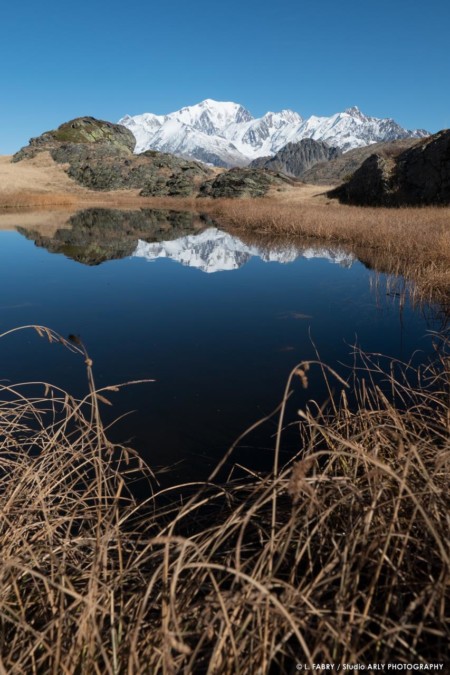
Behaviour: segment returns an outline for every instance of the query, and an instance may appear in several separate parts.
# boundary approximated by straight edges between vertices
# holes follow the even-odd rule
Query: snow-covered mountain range
[[[163,258],[170,259],[185,265],[210,273],[239,269],[253,257],[257,257],[265,262],[291,263],[301,256],[307,258],[325,258],[331,262],[340,264],[348,268],[355,260],[354,256],[339,249],[310,248],[302,249],[292,245],[284,246],[274,249],[270,249],[244,243],[240,239],[211,226],[199,234],[185,236],[175,240],[150,243],[140,240],[133,254],[134,257],[140,257],[152,261]]]
[[[118,122],[133,132],[136,138],[136,153],[151,149],[195,159],[219,166],[245,166],[258,157],[272,156],[289,142],[296,142],[306,138],[323,141],[329,145],[340,148],[343,152],[375,143],[409,137],[421,138],[429,134],[424,130],[406,130],[392,119],[379,119],[365,115],[356,106],[329,117],[312,116],[306,119],[290,109],[277,112],[269,112],[259,118],[255,118],[242,105],[231,102],[220,102],[208,99],[199,103],[165,115],[147,113],[133,116],[127,115]]]

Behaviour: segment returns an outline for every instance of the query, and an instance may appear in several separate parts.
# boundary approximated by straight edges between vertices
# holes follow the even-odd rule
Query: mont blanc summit
[[[133,116],[127,115],[118,122],[130,130],[136,138],[136,153],[152,149],[196,159],[218,166],[245,166],[255,159],[272,156],[288,143],[297,142],[305,138],[321,141],[344,152],[374,143],[410,137],[421,138],[429,134],[424,130],[406,130],[391,118],[382,119],[367,116],[355,106],[329,117],[312,116],[306,119],[296,112],[288,109],[277,112],[269,112],[257,119],[242,105],[232,102],[221,102],[207,99],[199,103],[165,115],[146,113]]]

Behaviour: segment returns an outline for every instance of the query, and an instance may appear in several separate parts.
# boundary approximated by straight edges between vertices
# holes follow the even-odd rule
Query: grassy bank
[[[393,274],[401,274],[414,283],[419,293],[426,298],[432,297],[445,303],[450,300],[450,207],[402,208],[398,209],[357,207],[341,205],[322,196],[314,196],[311,192],[309,197],[302,200],[300,191],[297,200],[285,193],[277,198],[241,201],[221,200],[213,204],[212,211],[222,224],[238,233],[248,234],[261,233],[270,235],[297,236],[334,245],[345,245],[374,268]]]
[[[356,353],[356,367],[346,383],[321,364],[301,363],[291,374],[285,392],[323,376],[338,392],[324,409],[311,402],[300,414],[298,453],[286,466],[279,466],[278,447],[285,422],[283,401],[278,411],[278,433],[274,443],[273,473],[264,477],[248,473],[224,485],[215,484],[213,472],[208,483],[159,491],[155,480],[133,451],[109,444],[98,410],[116,389],[96,391],[90,361],[82,346],[65,344],[80,353],[86,367],[91,393],[81,402],[49,386],[13,387],[2,385],[0,475],[0,673],[295,673],[295,663],[445,663],[449,667],[450,525],[449,521],[450,417],[449,395],[450,365],[442,340],[436,339],[436,363],[416,371],[406,365],[374,362]],[[136,503],[131,485],[136,478],[147,480],[149,497],[145,503]],[[43,338],[61,340],[47,329],[38,329]]]

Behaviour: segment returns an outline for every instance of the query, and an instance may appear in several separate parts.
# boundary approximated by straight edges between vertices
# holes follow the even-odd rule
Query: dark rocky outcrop
[[[270,171],[265,169],[247,168],[234,168],[219,174],[215,179],[205,182],[200,188],[200,196],[208,196],[214,198],[237,198],[260,197],[265,195],[271,187],[280,188],[295,184],[293,180],[283,174]]]
[[[365,160],[375,153],[387,154],[391,156],[399,153],[417,144],[417,138],[408,138],[385,143],[378,143],[348,151],[348,152],[328,161],[318,163],[305,171],[301,177],[304,182],[322,185],[336,185],[348,179],[355,171],[361,167]]]
[[[264,157],[254,160],[249,167],[260,168],[265,168],[274,171],[282,172],[287,175],[295,177],[302,177],[305,171],[319,162],[327,162],[334,159],[343,153],[337,148],[331,147],[323,141],[317,141],[307,138],[295,143],[289,143],[281,149],[272,157]]]
[[[190,212],[167,210],[143,209],[136,211],[127,211],[103,208],[92,208],[81,211],[70,217],[65,226],[58,229],[53,236],[45,236],[36,231],[23,228],[17,228],[23,236],[34,241],[37,246],[45,248],[50,252],[63,254],[76,261],[90,266],[97,265],[108,260],[118,259],[130,256],[135,250],[139,239],[147,242],[168,241],[199,232],[212,224],[207,217]]]
[[[56,151],[62,146],[84,144],[104,145],[120,155],[132,155],[136,142],[133,133],[121,125],[115,124],[90,117],[82,117],[70,121],[61,125],[58,129],[46,132],[39,136],[31,139],[28,145],[15,154],[12,161],[19,161],[23,159],[34,157],[37,153],[44,151]],[[57,161],[65,161],[61,159]]]
[[[369,157],[347,182],[330,192],[329,196],[338,198],[343,203],[359,205],[387,206],[418,205],[442,205],[450,204],[450,130],[444,130],[418,142],[408,149],[396,154],[383,152],[378,152]]]
[[[70,177],[85,187],[94,190],[140,189],[143,196],[186,196],[197,193],[199,184],[212,174],[211,170],[201,163],[154,151],[148,151],[139,155],[134,155],[135,138],[131,132],[123,126],[86,117],[76,119],[62,125],[55,131],[46,132],[39,137],[31,139],[30,144],[18,152],[13,158],[15,162],[33,158],[39,152],[48,151],[55,162],[66,165],[66,171]]]
[[[116,153],[115,149],[104,146],[74,145],[63,147],[53,152],[52,157],[58,162],[69,163],[67,173],[80,184],[90,189],[97,190],[140,189],[141,196],[186,196],[196,192],[198,184],[211,175],[211,170],[199,163],[186,160],[170,155],[153,151],[127,157]]]

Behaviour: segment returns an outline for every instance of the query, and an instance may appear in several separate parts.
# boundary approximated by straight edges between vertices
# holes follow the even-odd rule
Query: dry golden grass
[[[138,209],[146,208],[199,211],[204,202],[192,198],[158,197],[141,198],[136,190],[118,190],[110,192],[90,191],[81,194],[66,192],[43,192],[21,191],[12,192],[0,191],[0,216],[11,213],[19,213],[33,209],[37,211],[44,209],[50,210],[63,206],[69,206],[76,210],[93,207]]]
[[[91,393],[81,402],[48,385],[35,388],[2,386],[3,401],[0,407],[0,673],[131,674],[146,673],[293,673],[296,664],[441,663],[443,673],[449,667],[450,533],[449,511],[450,427],[449,394],[450,362],[441,343],[436,363],[417,372],[405,364],[381,366],[359,353],[353,379],[345,383],[320,363],[301,363],[292,371],[280,409],[272,474],[265,476],[247,475],[223,485],[215,484],[216,470],[205,485],[180,486],[158,493],[150,472],[129,449],[110,445],[101,424],[99,406],[115,389],[95,391],[90,361],[82,345],[69,346],[81,354],[87,368]],[[325,409],[312,402],[300,412],[299,453],[285,466],[279,466],[279,442],[283,432],[285,403],[291,388],[319,376],[329,378],[339,390]],[[148,482],[148,499],[138,504],[130,488],[138,475]],[[45,328],[36,328],[42,337],[62,341]]]
[[[11,192],[0,192],[0,208],[5,209],[11,209],[48,208],[56,206],[76,206],[80,203],[80,199],[76,194],[51,192],[34,192],[15,191]]]

